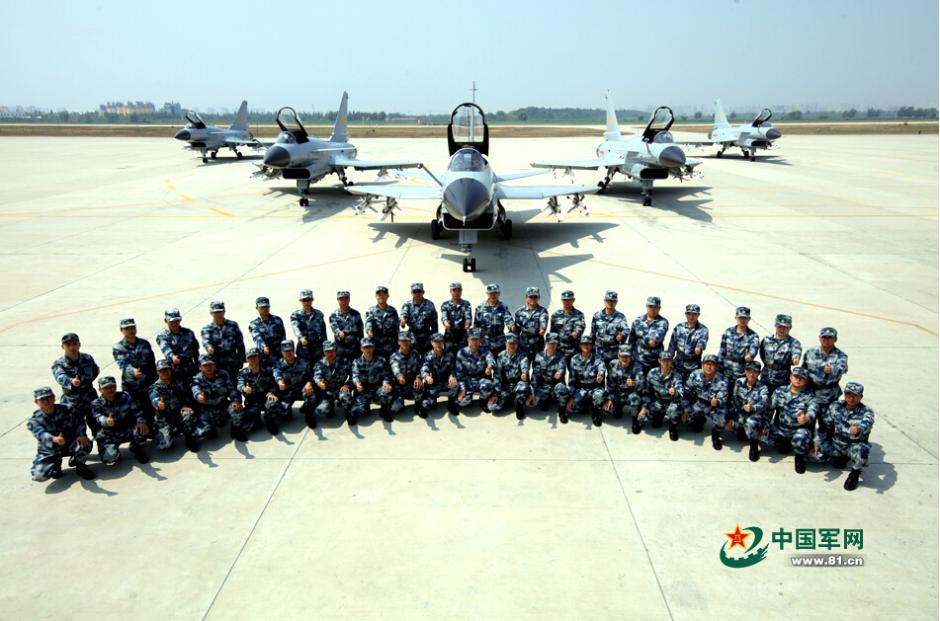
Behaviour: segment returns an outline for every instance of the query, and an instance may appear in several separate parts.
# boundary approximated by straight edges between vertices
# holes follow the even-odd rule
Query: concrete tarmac
[[[756,162],[699,151],[701,180],[656,182],[653,207],[642,207],[638,189],[620,176],[605,195],[586,198],[591,214],[555,223],[540,201],[506,201],[515,225],[511,242],[484,233],[477,251],[479,273],[464,275],[454,235],[432,242],[428,222],[436,205],[407,200],[393,223],[353,214],[355,202],[332,177],[314,187],[308,208],[298,206],[292,182],[250,179],[259,155],[236,161],[226,151],[206,165],[170,139],[0,138],[0,350],[5,361],[0,391],[0,478],[5,502],[0,517],[0,618],[40,618],[79,613],[90,618],[217,619],[627,619],[936,618],[938,598],[938,137],[927,136],[787,137]],[[671,325],[682,320],[685,303],[699,303],[714,353],[737,305],[750,306],[759,335],[771,333],[776,313],[790,313],[804,349],[817,345],[818,328],[833,325],[850,363],[846,379],[865,383],[865,402],[876,411],[871,458],[855,493],[841,489],[846,472],[812,464],[802,476],[793,471],[793,457],[770,451],[756,464],[736,439],[714,452],[705,431],[670,442],[663,428],[632,435],[627,421],[558,423],[554,413],[535,412],[522,422],[470,408],[455,418],[439,406],[425,422],[406,410],[390,425],[372,415],[352,431],[337,418],[309,431],[297,417],[275,438],[260,430],[243,446],[220,436],[194,455],[179,445],[140,467],[129,454],[112,468],[90,458],[97,480],[81,482],[69,468],[61,480],[34,484],[28,475],[36,444],[26,427],[35,386],[54,383],[50,371],[63,332],[76,331],[105,374],[118,375],[111,354],[121,317],[136,317],[140,336],[154,341],[166,307],[180,307],[184,325],[196,330],[209,321],[208,301],[221,298],[246,335],[256,296],[270,296],[273,312],[287,320],[301,288],[313,288],[316,307],[329,314],[338,288],[352,290],[352,305],[364,313],[376,284],[387,284],[395,307],[407,300],[409,283],[422,280],[430,300],[441,303],[452,280],[463,281],[466,298],[476,305],[488,282],[498,282],[511,309],[522,305],[525,286],[539,286],[551,311],[569,287],[587,316],[602,307],[603,291],[615,288],[628,318],[640,315],[647,295],[659,295]],[[535,158],[587,159],[601,138],[494,140],[491,159],[498,173],[525,170]],[[363,159],[418,158],[440,173],[448,158],[443,140],[358,140]],[[735,526],[762,528],[766,558],[750,568],[727,568],[718,558]],[[840,528],[835,549],[772,543],[773,532]],[[801,553],[862,555],[865,567],[794,568],[789,557]],[[863,549],[842,547],[844,529],[863,530]],[[550,174],[512,183],[569,183]],[[578,172],[577,182],[595,183],[601,174]],[[357,183],[374,177],[351,173]]]

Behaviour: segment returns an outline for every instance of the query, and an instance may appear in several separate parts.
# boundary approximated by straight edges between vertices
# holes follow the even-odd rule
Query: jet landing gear
[[[477,268],[476,263],[476,258],[470,256],[473,247],[478,241],[478,230],[460,230],[458,233],[458,243],[462,252],[467,254],[463,260],[463,272],[468,273],[476,272]]]
[[[504,207],[500,204],[497,205],[498,211],[497,227],[499,227],[500,235],[503,240],[511,240],[513,235],[512,224],[512,220],[507,218]]]
[[[756,160],[756,149],[751,149],[750,151],[747,149],[742,149],[742,154],[744,158],[748,159],[752,162]]]
[[[234,152],[238,160],[243,159],[243,154],[236,149],[233,149]]]
[[[723,154],[725,150],[726,149],[722,148],[716,153],[716,157],[718,158],[722,158]]]
[[[211,155],[211,159],[215,160],[218,156],[218,151],[212,151],[210,155]]]
[[[607,188],[612,180],[615,173],[615,169],[609,168],[607,174],[604,179],[597,184],[600,189],[597,194],[603,193]]]
[[[307,195],[309,188],[309,180],[298,180],[297,183],[298,190],[300,194],[299,205],[302,207],[309,207],[309,201]]]
[[[652,180],[641,180],[642,186],[641,193],[643,197],[643,206],[647,206],[647,207],[652,205]]]

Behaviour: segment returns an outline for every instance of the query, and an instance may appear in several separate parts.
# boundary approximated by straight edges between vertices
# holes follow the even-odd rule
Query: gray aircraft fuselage
[[[304,142],[298,143],[294,134],[288,131],[282,131],[277,137],[274,144],[267,149],[262,163],[271,169],[280,170],[284,179],[308,179],[311,184],[318,181],[334,171],[333,159],[337,156],[343,156],[353,159],[357,157],[357,148],[348,142],[333,142],[308,136]]]

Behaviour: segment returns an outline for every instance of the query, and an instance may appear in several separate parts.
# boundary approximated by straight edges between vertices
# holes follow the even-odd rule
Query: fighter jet
[[[261,176],[271,179],[279,177],[296,180],[298,191],[300,195],[299,204],[305,207],[309,205],[308,195],[310,183],[315,183],[330,174],[336,174],[345,186],[353,185],[344,174],[347,167],[358,171],[367,170],[379,170],[379,177],[384,177],[388,170],[398,170],[421,167],[421,163],[413,161],[367,161],[357,159],[357,148],[349,142],[349,134],[347,122],[347,108],[348,94],[344,91],[331,136],[326,142],[311,136],[303,126],[295,110],[289,107],[280,108],[276,116],[276,121],[281,130],[274,143],[266,150],[262,167],[252,176]]]
[[[606,189],[615,174],[619,173],[639,182],[642,186],[643,206],[652,205],[652,191],[653,181],[671,176],[681,180],[700,175],[693,170],[701,162],[694,160],[687,160],[683,149],[676,145],[669,130],[675,119],[670,108],[662,106],[655,110],[642,134],[626,138],[621,135],[612,99],[608,91],[606,129],[603,135],[605,141],[596,147],[597,158],[592,160],[544,161],[531,162],[532,167],[564,170],[566,175],[571,175],[573,169],[589,170],[606,169],[607,173],[604,179],[598,183],[601,192]]]
[[[774,140],[779,139],[783,134],[769,122],[772,114],[769,108],[764,108],[754,119],[750,124],[741,124],[733,127],[729,124],[720,101],[716,99],[713,126],[707,137],[699,140],[677,141],[678,144],[700,147],[707,146],[716,146],[720,147],[715,157],[721,157],[727,148],[740,148],[744,157],[755,162],[757,149],[771,149]]]
[[[214,126],[207,126],[196,111],[188,111],[185,115],[188,124],[174,135],[175,139],[188,142],[187,149],[201,151],[203,164],[208,162],[207,152],[211,155],[211,159],[216,159],[220,148],[230,148],[240,160],[244,156],[238,151],[238,147],[245,146],[256,149],[264,148],[266,144],[257,140],[248,129],[247,112],[247,101],[242,100],[234,121],[229,128],[222,128]]]
[[[439,178],[422,166],[430,185],[388,184],[359,185],[348,188],[351,193],[366,195],[366,207],[372,197],[383,197],[387,200],[381,218],[392,215],[401,199],[424,199],[439,202],[434,218],[430,223],[432,239],[440,239],[444,231],[457,231],[460,249],[468,255],[463,260],[463,272],[476,272],[476,258],[471,256],[473,246],[478,242],[478,232],[498,228],[502,239],[512,239],[512,220],[508,219],[502,199],[548,199],[548,209],[557,214],[561,211],[557,196],[572,195],[573,205],[570,210],[579,209],[585,214],[584,194],[598,191],[596,186],[511,186],[503,183],[510,180],[542,174],[542,171],[530,171],[499,176],[493,171],[488,160],[489,132],[482,109],[474,103],[467,102],[454,109],[448,129],[448,145],[450,160],[447,169]]]

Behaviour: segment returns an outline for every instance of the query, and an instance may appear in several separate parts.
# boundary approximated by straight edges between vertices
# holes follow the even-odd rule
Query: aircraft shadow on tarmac
[[[643,207],[641,203],[640,186],[629,182],[611,183],[602,196],[619,197],[624,207],[635,207],[637,215],[653,214],[657,211],[668,211],[690,219],[708,224],[712,223],[712,217],[709,212],[701,207],[713,202],[709,197],[710,189],[706,187],[685,185],[681,186],[656,186],[653,191],[653,205],[649,207]],[[690,198],[701,195],[705,198]]]
[[[307,224],[335,215],[345,209],[352,207],[358,202],[359,198],[348,193],[342,185],[338,184],[334,186],[313,186],[308,192],[307,197],[310,204],[306,207],[298,206],[295,201],[295,208],[303,211],[302,223]],[[278,194],[277,195],[289,196],[296,199],[298,195],[296,186],[267,186],[266,195]]]

